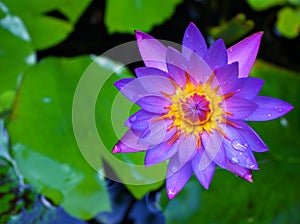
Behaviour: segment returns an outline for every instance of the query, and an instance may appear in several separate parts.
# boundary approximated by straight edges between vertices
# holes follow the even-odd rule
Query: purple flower
[[[252,182],[252,170],[258,170],[258,165],[252,152],[263,152],[268,150],[267,146],[255,132],[245,121],[262,121],[274,119],[284,115],[291,110],[293,106],[281,100],[265,96],[257,96],[263,84],[263,80],[248,77],[255,60],[263,32],[255,33],[228,49],[227,50],[222,39],[217,40],[208,48],[202,35],[194,24],[190,23],[185,32],[183,40],[181,53],[173,48],[164,46],[161,42],[140,31],[135,32],[140,53],[146,66],[135,70],[137,78],[128,78],[117,81],[115,85],[128,99],[140,106],[141,110],[131,116],[124,124],[130,128],[115,146],[112,153],[146,151],[145,165],[149,166],[169,159],[166,181],[166,185],[168,197],[172,199],[177,195],[187,182],[193,173],[206,190],[212,179],[216,165]]]

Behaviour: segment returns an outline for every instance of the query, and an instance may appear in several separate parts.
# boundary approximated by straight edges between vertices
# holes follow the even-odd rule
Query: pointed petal
[[[166,187],[168,198],[171,200],[179,193],[186,184],[190,178],[192,174],[192,170],[190,162],[185,164],[182,168],[176,171],[176,173],[173,173],[173,169],[174,165],[176,166],[178,162],[176,156],[175,156],[171,158],[168,166],[166,182]]]
[[[198,82],[203,83],[205,83],[208,79],[210,76],[212,72],[212,70],[206,62],[198,55],[196,53],[192,53],[190,58],[188,66],[187,71],[192,77],[192,78]]]
[[[186,163],[190,160],[192,159],[195,154],[197,149],[196,144],[196,139],[194,134],[189,134],[189,135],[185,137],[181,137],[179,140],[178,153],[178,159],[179,161],[182,165]]]
[[[114,84],[118,89],[119,90],[121,91],[127,84],[136,79],[134,78],[125,78],[120,80],[119,80],[114,83]]]
[[[226,169],[235,174],[250,182],[254,182],[253,181],[252,171],[251,170],[238,165],[238,164],[233,163],[229,160],[227,160],[227,162]]]
[[[199,56],[203,56],[207,50],[207,46],[204,38],[198,28],[192,23],[190,23],[185,31],[183,40],[182,45],[182,52],[186,59],[188,60],[190,57],[192,52],[194,52],[198,54]]]
[[[216,165],[215,164],[206,153],[204,150],[199,150],[199,151],[192,161],[192,168],[195,175],[198,180],[203,186],[206,189],[208,189],[211,182],[212,178],[213,177]]]
[[[230,118],[235,119],[243,119],[247,117],[257,109],[257,105],[253,102],[249,100],[242,98],[234,96],[226,100],[222,103],[222,106],[225,110],[226,111],[232,114],[230,117]]]
[[[136,135],[129,129],[116,144],[113,149],[113,153],[125,152],[137,152],[144,151],[148,149],[147,145],[143,145],[139,144],[138,143],[139,136]]]
[[[140,67],[135,69],[135,73],[138,78],[140,77],[149,76],[157,76],[168,77],[168,73],[165,72],[159,69],[152,67]]]
[[[223,141],[224,147],[225,147],[226,157],[232,162],[249,169],[258,169],[258,165],[254,156],[251,149],[251,145],[249,143],[246,138],[246,136],[243,136],[241,132],[239,131],[242,129],[229,126],[229,125],[225,127],[225,125],[221,123],[220,127],[224,132],[227,138]]]
[[[214,70],[216,69],[224,66],[227,65],[227,54],[226,47],[223,40],[221,39],[216,40],[206,53],[203,58],[205,60],[212,70]]]
[[[162,95],[162,92],[166,93],[171,94],[175,93],[175,89],[170,82],[168,78],[160,76],[145,76],[143,77],[131,79],[131,78],[122,79],[114,83],[115,86],[119,89],[122,94],[126,96],[130,101],[135,102],[141,98],[145,96],[154,95]]]
[[[185,73],[187,66],[187,62],[185,58],[176,50],[174,48],[168,47],[166,54],[166,59],[168,71],[169,73],[176,83],[183,87],[185,85],[186,81],[185,77]]]
[[[177,151],[179,143],[178,140],[171,145],[165,142],[158,145],[151,149],[147,150],[145,158],[145,166],[150,166],[164,161],[168,159],[174,155]]]
[[[209,134],[206,133],[208,132],[203,132],[201,139],[202,141],[203,146],[207,156],[217,164],[221,167],[224,167],[226,162],[226,157],[224,148],[223,143],[224,137],[217,132],[217,131],[213,131]]]
[[[256,110],[245,119],[247,121],[263,121],[275,119],[284,115],[294,108],[293,107],[292,105],[286,102],[279,99],[274,98],[265,96],[258,96],[252,99],[258,106]]]
[[[167,130],[170,125],[172,121],[170,120],[159,120],[161,121],[157,121],[149,123],[149,128],[145,129],[145,130],[141,135],[138,141],[138,143],[142,145],[146,145],[151,148],[163,142],[167,134],[168,130]]]
[[[166,52],[166,47],[156,39],[149,35],[140,31],[136,31],[136,37],[139,50],[144,62],[147,67],[154,67],[160,69],[164,71],[167,71],[165,60]]]
[[[228,56],[228,62],[229,64],[236,61],[239,63],[239,78],[248,77],[249,74],[255,61],[258,51],[261,39],[261,38],[263,34],[262,32],[258,32],[244,39],[227,50]]]
[[[257,78],[247,77],[249,78],[240,78],[237,83],[235,88],[236,92],[236,94],[234,95],[247,99],[251,99],[256,96],[260,91],[264,83],[264,80]]]
[[[238,81],[238,63],[236,62],[229,65],[226,65],[222,67],[215,70],[216,84],[212,83],[212,87],[220,86],[221,88],[222,94],[226,94],[230,92],[236,84]]]
[[[235,120],[232,122],[239,126],[239,127],[237,130],[239,133],[245,140],[253,152],[264,152],[268,151],[268,147],[267,146],[260,137],[249,125],[242,121]]]
[[[126,126],[131,128],[132,129],[140,131],[142,131],[149,127],[149,123],[156,117],[160,116],[160,115],[142,110],[139,110],[139,111],[130,116],[125,123]]]
[[[136,104],[140,106],[143,110],[154,113],[165,113],[168,111],[166,107],[170,105],[171,104],[170,101],[163,97],[159,96],[147,96],[143,97],[137,101],[136,100]]]

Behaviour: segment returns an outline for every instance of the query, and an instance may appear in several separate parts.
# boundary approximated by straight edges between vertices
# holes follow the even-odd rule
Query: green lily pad
[[[277,16],[278,18],[276,22],[276,27],[278,30],[284,37],[292,39],[297,37],[299,33],[300,25],[298,18],[299,18],[300,10],[294,10],[293,8],[289,7],[285,7],[278,11]]]
[[[123,33],[133,33],[134,30],[141,30],[145,32],[149,32],[155,25],[159,25],[171,17],[174,12],[175,8],[182,0],[140,0],[141,1],[131,0],[126,1],[120,0],[106,0],[105,17],[105,23],[108,29],[109,34],[110,33],[118,32]]]
[[[68,212],[73,216],[84,219],[88,219],[94,216],[101,211],[106,211],[110,209],[110,205],[105,186],[105,182],[83,157],[76,143],[72,128],[72,101],[76,86],[82,74],[89,64],[93,62],[87,55],[70,59],[66,59],[48,58],[40,62],[26,71],[16,99],[8,125],[11,140],[14,150],[14,155],[17,159],[25,179],[35,186],[39,192],[47,195],[50,199],[59,204]],[[71,175],[75,177],[74,180],[70,179]],[[69,183],[70,189],[64,183]]]
[[[24,22],[28,30],[31,37],[34,48],[38,50],[42,50],[48,48],[57,44],[64,40],[73,30],[75,24],[90,2],[90,0],[76,1],[71,1],[65,0],[61,1],[57,0],[53,1],[49,0],[45,1],[38,1],[31,0],[27,1],[21,0],[20,1],[16,0],[5,0],[2,2],[6,5],[9,12],[19,16]],[[45,14],[56,10],[60,12],[65,16],[66,16],[67,20],[56,18]]]

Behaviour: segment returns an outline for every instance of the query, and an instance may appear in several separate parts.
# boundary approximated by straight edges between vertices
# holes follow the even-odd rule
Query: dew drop
[[[285,127],[289,126],[288,125],[288,123],[287,119],[283,118],[281,118],[280,121],[281,125]]]
[[[187,33],[185,36],[186,39],[189,39],[190,37],[189,33],[188,35]]]
[[[233,148],[239,151],[243,151],[248,148],[248,143],[243,143],[245,144],[240,143],[237,139],[233,139],[235,140],[232,140],[231,144]]]
[[[134,115],[129,118],[130,122],[134,122],[136,119],[136,115]]]
[[[233,51],[232,48],[229,48],[228,51],[230,53],[234,52]]]
[[[279,108],[277,109],[280,114],[283,110],[282,108],[281,108]]]
[[[53,100],[49,97],[45,97],[42,99],[44,103],[49,103]]]
[[[271,117],[273,115],[270,113],[266,116]]]
[[[172,166],[171,168],[171,172],[174,173],[175,173],[179,170],[178,169],[176,166]]]
[[[232,162],[237,164],[238,163],[239,163],[238,159],[235,157],[234,156],[231,160]]]

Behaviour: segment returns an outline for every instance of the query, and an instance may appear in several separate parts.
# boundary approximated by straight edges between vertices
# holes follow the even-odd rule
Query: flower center
[[[197,147],[201,148],[201,134],[205,131],[210,134],[213,129],[217,131],[225,137],[226,137],[218,125],[220,123],[225,123],[231,125],[235,125],[224,117],[232,115],[222,109],[221,103],[226,99],[234,95],[234,93],[223,95],[218,94],[220,88],[219,86],[213,87],[211,85],[215,77],[213,72],[207,82],[203,84],[194,85],[188,73],[186,73],[186,83],[184,87],[180,87],[171,77],[170,80],[175,87],[177,92],[173,95],[161,93],[172,101],[172,104],[166,108],[168,112],[161,116],[154,119],[153,121],[156,121],[164,119],[170,119],[174,121],[168,128],[168,130],[176,129],[174,136],[169,140],[168,144],[173,144],[182,134],[186,136],[190,134],[194,134],[197,140]]]
[[[182,120],[183,119],[191,125],[198,125],[203,124],[208,121],[212,113],[211,103],[210,102],[206,97],[205,95],[200,95],[196,92],[189,94],[184,100],[180,100],[180,107]]]

